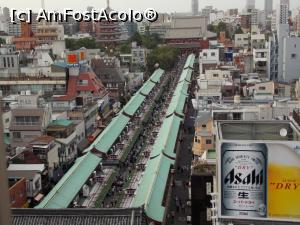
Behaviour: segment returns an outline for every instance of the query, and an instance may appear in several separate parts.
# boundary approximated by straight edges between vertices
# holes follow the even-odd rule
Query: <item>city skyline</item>
[[[155,0],[149,1],[129,0],[125,2],[120,0],[111,0],[110,3],[111,8],[118,10],[125,10],[131,8],[137,10],[143,10],[147,8],[153,8],[159,12],[191,12],[191,1],[178,2],[175,4],[170,5],[170,1],[163,1]],[[46,9],[53,10],[58,10],[64,8],[70,8],[72,5],[72,9],[79,10],[85,10],[87,6],[92,6],[96,8],[101,8],[106,7],[108,1],[104,0],[100,1],[93,0],[89,0],[82,2],[75,2],[68,0],[62,2],[57,0],[53,0],[51,1],[45,1],[45,5]],[[211,5],[215,8],[222,10],[226,10],[230,8],[239,8],[240,10],[244,9],[246,5],[246,1],[236,0],[232,0],[228,2],[217,0],[199,0],[199,11],[206,6]],[[42,4],[40,0],[33,0],[29,2],[21,2],[14,0],[13,1],[3,0],[0,7],[6,7],[20,9],[29,8],[34,10],[38,10]],[[299,0],[291,0],[291,5],[290,9],[293,11],[297,9],[300,5]],[[256,0],[256,7],[263,10],[264,8],[264,1],[260,0]],[[276,8],[279,3],[279,0],[274,0],[273,9],[277,9]]]

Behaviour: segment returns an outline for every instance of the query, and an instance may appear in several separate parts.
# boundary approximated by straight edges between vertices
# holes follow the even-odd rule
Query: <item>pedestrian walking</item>
[[[175,212],[173,211],[171,211],[171,215],[172,221],[171,220],[172,224],[174,224],[175,220]]]

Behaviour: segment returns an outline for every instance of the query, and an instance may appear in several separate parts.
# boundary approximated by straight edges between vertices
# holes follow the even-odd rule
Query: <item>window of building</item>
[[[206,139],[206,144],[212,144],[212,140],[210,139]]]
[[[293,53],[292,55],[291,53],[291,59],[296,59],[297,58],[297,54]]]
[[[7,66],[10,67],[10,58],[8,56],[7,61]]]
[[[200,139],[197,138],[199,137],[195,136],[195,142],[200,144]]]
[[[21,133],[19,132],[13,132],[13,138],[18,139],[22,138],[21,137]]]
[[[259,90],[266,90],[266,87],[265,86],[261,86],[260,85]]]
[[[88,85],[88,80],[78,80],[77,83],[79,85],[85,86]]]
[[[211,56],[215,56],[216,55],[214,51],[213,53],[212,51]]]
[[[37,116],[16,116],[15,118],[17,126],[18,125],[37,125],[39,121],[39,117]]]
[[[7,58],[3,57],[3,64],[5,68],[6,66],[6,59]]]
[[[13,68],[14,66],[14,59],[15,58],[11,57],[11,62]]]
[[[202,128],[206,128],[206,124],[202,124]]]
[[[218,74],[213,74],[213,77],[218,77]]]

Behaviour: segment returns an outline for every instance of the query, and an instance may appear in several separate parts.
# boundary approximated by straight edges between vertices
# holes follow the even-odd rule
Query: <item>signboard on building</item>
[[[79,66],[87,63],[86,55],[86,51],[84,50],[79,50],[77,51],[72,51],[67,53],[66,56],[66,62],[69,68],[75,67],[79,67]]]
[[[300,221],[300,142],[292,141],[264,142],[266,143],[251,141],[230,141],[230,142],[221,142],[219,152],[219,183],[220,193],[219,216],[225,218],[244,219]]]
[[[71,54],[68,54],[67,57],[67,64],[73,65],[71,64],[77,64],[78,62],[78,55],[75,53]]]

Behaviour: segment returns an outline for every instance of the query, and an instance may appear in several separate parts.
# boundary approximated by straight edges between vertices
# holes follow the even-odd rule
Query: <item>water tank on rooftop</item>
[[[234,103],[235,105],[239,105],[241,102],[240,95],[235,95],[234,98]]]
[[[9,105],[10,109],[14,109],[18,108],[18,103],[16,102],[11,102]]]

